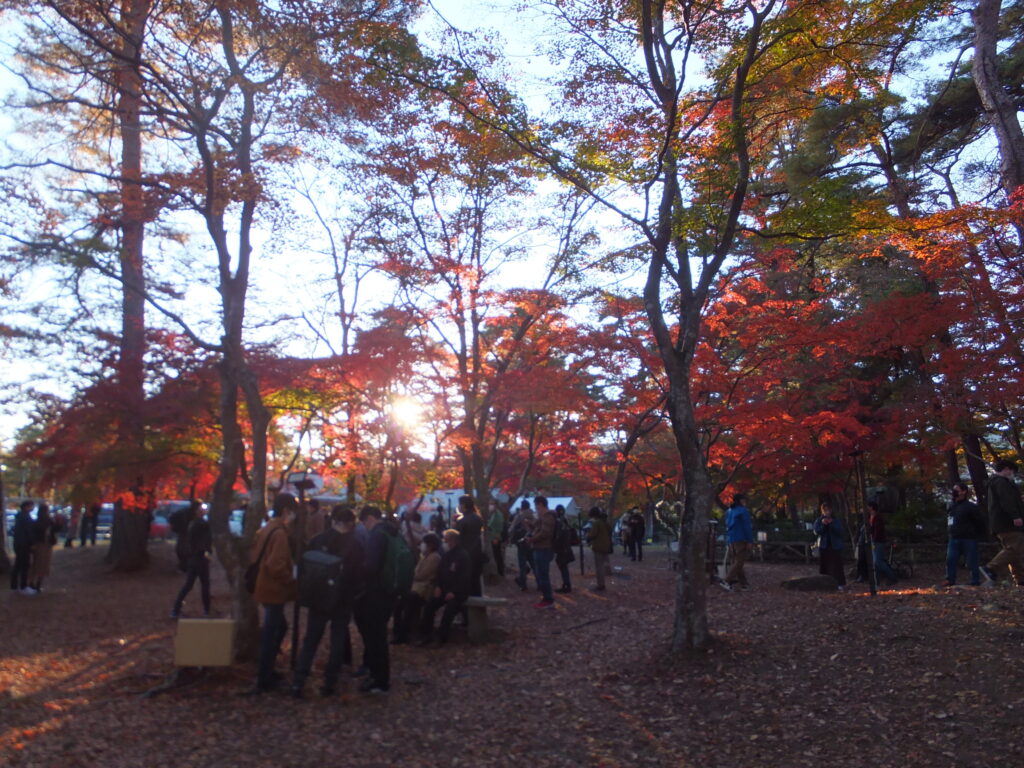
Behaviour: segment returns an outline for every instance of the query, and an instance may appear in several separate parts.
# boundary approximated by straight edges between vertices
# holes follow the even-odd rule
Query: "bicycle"
[[[909,561],[905,561],[900,558],[900,552],[897,540],[893,540],[890,545],[888,561],[891,567],[899,580],[907,580],[913,578],[913,563]]]

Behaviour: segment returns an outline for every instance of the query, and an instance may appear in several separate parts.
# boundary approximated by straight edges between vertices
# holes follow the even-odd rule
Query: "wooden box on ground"
[[[207,667],[232,665],[233,660],[236,622],[232,619],[180,619],[177,624],[177,631],[175,637],[175,665],[180,666]]]

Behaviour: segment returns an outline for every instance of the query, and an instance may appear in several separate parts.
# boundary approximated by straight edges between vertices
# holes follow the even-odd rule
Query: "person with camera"
[[[509,536],[511,542],[516,546],[518,571],[515,581],[522,591],[527,591],[527,576],[530,571],[534,570],[532,552],[528,539],[532,532],[536,521],[528,502],[524,500],[521,505],[511,524]]]

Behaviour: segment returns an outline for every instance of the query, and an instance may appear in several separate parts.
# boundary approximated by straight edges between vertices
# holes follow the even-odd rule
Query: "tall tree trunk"
[[[143,248],[145,215],[142,181],[142,145],[141,124],[142,80],[139,65],[151,0],[122,0],[120,30],[121,50],[114,63],[118,74],[117,106],[116,110],[121,143],[120,184],[121,210],[121,242],[120,255],[122,306],[122,325],[118,365],[118,382],[121,393],[121,414],[118,437],[121,450],[119,455],[118,490],[126,489],[141,469],[137,462],[145,456],[144,391],[145,320]],[[127,512],[117,507],[111,533],[111,544],[106,560],[117,570],[136,570],[148,564],[148,517]]]
[[[988,475],[982,454],[981,441],[976,433],[964,433],[962,437],[966,464],[970,478],[975,490],[975,494],[979,504],[985,509],[987,494],[987,483]]]
[[[996,135],[1000,153],[1000,182],[1008,197],[1024,183],[1024,134],[1017,116],[1018,108],[999,80],[997,50],[1001,5],[1000,0],[979,0],[972,14],[975,27],[972,72],[974,82],[989,121]]]

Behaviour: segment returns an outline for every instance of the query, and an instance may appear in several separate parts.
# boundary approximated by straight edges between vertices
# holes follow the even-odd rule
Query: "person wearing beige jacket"
[[[297,516],[298,502],[292,494],[282,493],[276,496],[273,505],[272,520],[256,534],[250,554],[250,562],[260,561],[253,598],[264,607],[263,623],[261,629],[257,681],[252,693],[261,693],[274,689],[280,684],[282,676],[273,668],[288,627],[285,612],[285,604],[294,600],[297,594],[297,583],[295,577],[295,565],[291,551],[289,531]]]

